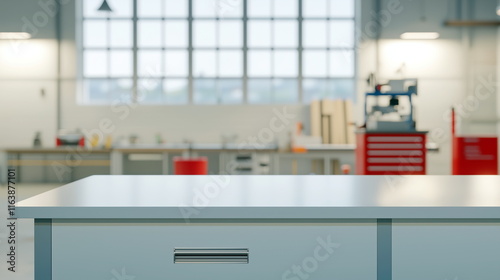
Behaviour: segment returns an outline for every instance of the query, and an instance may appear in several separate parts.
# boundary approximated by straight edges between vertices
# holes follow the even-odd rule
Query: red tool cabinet
[[[427,132],[411,132],[407,133],[397,132],[392,133],[374,132],[357,132],[356,165],[356,173],[359,175],[426,175],[426,136]]]

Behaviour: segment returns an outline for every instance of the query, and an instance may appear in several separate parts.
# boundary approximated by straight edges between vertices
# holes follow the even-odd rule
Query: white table
[[[17,208],[17,217],[35,219],[35,279],[112,279],[116,273],[125,273],[138,279],[306,279],[384,279],[469,279],[500,279],[500,176],[411,176],[397,177],[373,176],[92,176],[20,202]]]

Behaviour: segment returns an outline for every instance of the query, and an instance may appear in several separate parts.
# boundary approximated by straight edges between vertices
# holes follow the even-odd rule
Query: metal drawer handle
[[[174,248],[174,263],[229,263],[244,264],[248,264],[249,260],[249,249],[231,248]]]

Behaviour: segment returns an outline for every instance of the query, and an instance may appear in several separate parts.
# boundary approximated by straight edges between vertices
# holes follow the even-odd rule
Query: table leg
[[[230,158],[226,155],[227,153],[225,152],[221,152],[219,155],[219,175],[227,175],[227,173],[229,173],[227,169],[226,171],[226,158]]]
[[[34,231],[35,235],[34,246],[34,280],[48,280],[52,279],[52,219],[35,219],[35,227]]]
[[[292,175],[297,175],[298,173],[298,164],[297,159],[292,159]]]
[[[168,175],[170,174],[169,167],[169,157],[168,153],[164,152],[162,154],[162,174],[164,175]]]
[[[47,165],[43,165],[42,167],[43,173],[43,181],[44,183],[48,183],[48,170]],[[43,154],[42,156],[42,160],[45,162],[47,162],[48,159],[48,155],[47,154]]]
[[[6,152],[0,151],[0,184],[7,184],[8,161],[8,155]]]
[[[110,171],[111,175],[122,175],[123,173],[123,153],[118,151],[112,151],[111,153],[110,160],[111,158]]]
[[[326,156],[323,158],[324,162],[324,175],[331,175],[331,161],[329,157],[327,156]]]
[[[280,171],[279,162],[280,164],[279,153],[277,152],[272,155],[272,170],[271,174],[274,175],[280,175]]]
[[[22,158],[21,153],[18,153],[17,155],[18,165],[15,167],[17,167],[16,174],[17,179],[17,183],[20,183],[21,181],[21,173],[22,175],[21,171],[22,167],[21,160]]]
[[[392,219],[378,219],[377,222],[377,280],[392,280]]]

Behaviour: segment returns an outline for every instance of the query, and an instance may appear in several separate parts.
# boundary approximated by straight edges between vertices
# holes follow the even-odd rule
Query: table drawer
[[[188,280],[211,279],[236,279],[240,280],[261,279],[313,279],[365,280],[376,279],[376,221],[319,223],[250,223],[240,224],[206,223],[176,224],[161,222],[135,222],[77,223],[53,221],[53,279],[60,280],[73,279],[112,279],[124,274],[140,279],[179,279]]]

